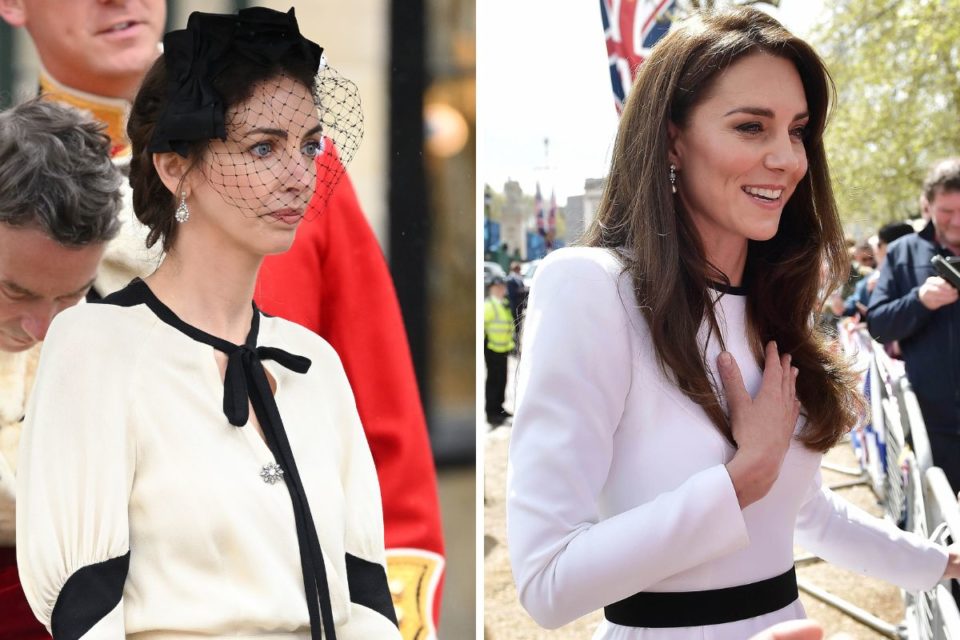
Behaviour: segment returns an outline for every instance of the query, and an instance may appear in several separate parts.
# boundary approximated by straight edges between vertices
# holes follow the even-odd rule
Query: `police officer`
[[[500,426],[512,415],[503,408],[507,378],[508,357],[515,345],[513,337],[514,329],[514,319],[506,300],[506,283],[503,277],[495,276],[491,282],[488,296],[484,303],[484,353],[487,372],[485,391],[485,409],[487,422],[492,426]]]

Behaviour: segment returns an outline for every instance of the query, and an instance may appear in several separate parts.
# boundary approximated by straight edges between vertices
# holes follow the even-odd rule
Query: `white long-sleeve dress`
[[[508,471],[507,523],[510,558],[521,602],[537,623],[552,629],[639,592],[683,592],[718,589],[762,581],[792,568],[794,534],[801,545],[828,561],[915,590],[935,587],[947,563],[945,550],[858,510],[820,486],[820,455],[793,440],[776,483],[765,497],[741,511],[726,466],[736,452],[701,410],[669,381],[658,365],[648,329],[617,253],[595,247],[554,251],[538,269],[527,308],[518,377],[517,400]],[[625,640],[658,639],[742,640],[778,622],[805,616],[798,599],[782,609],[745,620],[697,627],[657,628],[626,627],[604,621],[593,638]],[[735,291],[720,295],[718,313],[727,350],[736,358],[751,396],[758,390],[763,374],[750,352],[745,329],[745,297]],[[715,336],[708,342],[706,360],[713,369],[720,346]]]
[[[18,478],[17,549],[22,586],[36,616],[59,638],[107,639],[238,638],[281,639],[320,637],[318,625],[311,625],[306,596],[305,558],[321,556],[326,576],[315,580],[325,581],[337,640],[400,638],[386,581],[379,482],[339,357],[321,338],[293,323],[256,312],[245,347],[231,349],[226,388],[214,357],[216,339],[185,324],[157,300],[143,282],[137,281],[102,304],[82,305],[61,313],[53,322],[44,347],[22,437]],[[252,406],[263,430],[288,441],[287,453],[277,454],[246,419]],[[276,386],[257,397],[255,369],[262,365]],[[287,485],[296,474],[301,489]],[[303,514],[314,523],[314,538]],[[323,638],[333,637],[325,623]]]

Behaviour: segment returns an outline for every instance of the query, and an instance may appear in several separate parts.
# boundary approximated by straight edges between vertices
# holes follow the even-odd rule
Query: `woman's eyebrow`
[[[738,113],[753,115],[762,117],[773,118],[775,113],[770,109],[762,107],[742,106],[744,107],[738,107],[724,114],[724,117]],[[809,113],[805,111],[799,113],[794,116],[793,120],[797,120],[809,117]]]
[[[270,135],[286,139],[290,135],[287,131],[282,129],[269,127],[258,127],[248,131],[244,135],[244,137],[249,137],[258,134],[263,134]],[[304,138],[319,132],[322,131],[322,124],[318,124],[302,135]]]

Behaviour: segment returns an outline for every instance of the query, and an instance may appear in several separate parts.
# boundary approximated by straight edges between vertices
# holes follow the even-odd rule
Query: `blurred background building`
[[[544,199],[542,192],[539,201],[536,193],[525,194],[520,182],[509,178],[499,191],[489,184],[484,186],[484,257],[486,261],[497,262],[507,270],[511,261],[527,262],[543,258],[551,250],[576,243],[594,220],[606,180],[589,178],[584,181],[581,194],[567,196],[564,204],[558,204],[552,192]]]
[[[356,0],[346,3],[323,0],[248,1],[235,0],[168,0],[168,30],[184,27],[191,11],[225,12],[256,5],[285,10],[294,5],[303,33],[325,48],[329,64],[358,85],[365,115],[365,137],[349,169],[357,194],[390,264],[403,312],[438,467],[448,560],[439,635],[443,638],[473,638],[475,621],[475,303],[476,230],[475,161],[475,0]],[[36,94],[38,62],[27,34],[0,21],[0,106],[5,107]]]

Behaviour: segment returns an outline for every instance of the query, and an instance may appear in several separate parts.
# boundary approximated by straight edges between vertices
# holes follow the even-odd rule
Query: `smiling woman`
[[[764,53],[755,53],[741,59],[716,80],[708,98],[694,109],[685,123],[668,123],[671,147],[668,156],[677,178],[679,198],[704,246],[707,261],[730,279],[732,284],[741,285],[749,240],[766,241],[776,235],[784,205],[808,170],[804,145],[808,118],[804,88],[795,66],[790,60]]]
[[[862,409],[849,368],[829,348],[811,320],[821,288],[820,264],[829,264],[831,282],[844,276],[844,246],[822,143],[831,89],[829,75],[813,49],[763,12],[743,8],[695,15],[660,40],[642,66],[623,112],[606,189],[584,247],[557,250],[543,260],[531,285],[521,349],[507,495],[510,556],[521,602],[540,625],[554,628],[602,607],[605,621],[593,638],[743,640],[779,622],[803,617],[793,566],[793,539],[820,556],[911,589],[931,588],[943,577],[958,574],[958,550],[938,547],[860,512],[820,487],[819,459],[854,423]]]
[[[294,14],[251,8],[232,15],[193,13],[186,29],[166,34],[163,54],[148,73],[134,102],[127,127],[132,149],[130,176],[135,214],[150,230],[148,244],[162,243],[167,254],[157,271],[102,300],[58,315],[46,341],[26,422],[19,479],[17,553],[23,588],[36,616],[58,637],[263,637],[338,640],[400,637],[386,577],[382,511],[377,477],[345,372],[335,351],[322,339],[300,325],[264,314],[251,301],[263,257],[289,249],[301,219],[322,210],[360,139],[353,86],[326,67],[320,46],[302,37]]]

